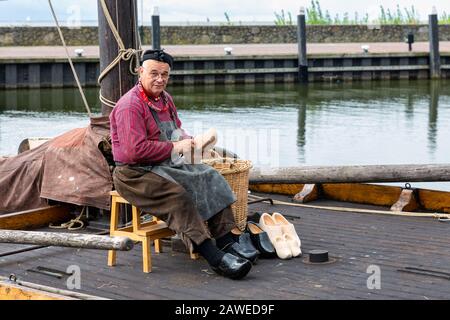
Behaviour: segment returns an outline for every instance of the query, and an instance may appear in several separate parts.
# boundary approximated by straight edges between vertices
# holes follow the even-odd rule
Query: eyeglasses
[[[159,73],[155,71],[152,71],[149,73],[148,74],[152,80],[157,80],[160,76],[162,80],[168,80],[169,77],[169,73],[167,72]],[[149,70],[144,67],[141,67],[147,70]]]

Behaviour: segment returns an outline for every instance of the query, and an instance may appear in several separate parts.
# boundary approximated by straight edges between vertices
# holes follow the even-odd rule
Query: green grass
[[[224,15],[226,19],[226,23],[224,24],[229,25],[233,25],[233,21],[232,23],[229,13],[228,15],[228,12],[224,12]]]
[[[284,25],[293,25],[292,15],[289,11],[287,14],[287,18],[283,9],[279,15],[277,12],[274,12],[276,18],[275,23],[275,24],[279,26]]]
[[[450,24],[450,14],[447,14],[445,11],[439,18],[439,24]]]
[[[397,3],[396,9],[392,11],[391,10],[380,5],[380,10],[377,18],[370,20],[368,13],[360,17],[357,12],[354,12],[352,16],[346,11],[342,16],[342,17],[337,14],[332,15],[328,10],[323,10],[320,4],[319,0],[311,0],[310,4],[306,9],[306,24],[311,25],[365,25],[369,24],[390,25],[409,25],[425,24],[427,23],[428,15],[425,16],[425,20],[421,20],[421,18],[414,6],[401,8]],[[281,10],[281,12],[274,12],[275,18],[274,22],[276,26],[294,25],[293,16],[290,11]],[[450,14],[444,12],[438,16],[439,24],[450,24]],[[226,21],[223,25],[234,25],[236,24],[232,21],[228,12],[224,12],[224,14]],[[242,22],[239,23],[241,26]]]
[[[311,0],[311,4],[306,9],[306,24],[313,25],[361,25],[365,24],[400,25],[410,24],[414,25],[422,23],[426,23],[426,21],[421,22],[419,13],[418,13],[413,5],[409,8],[404,7],[403,9],[397,4],[396,8],[393,12],[388,8],[386,9],[382,6],[380,6],[380,11],[376,19],[370,20],[368,13],[361,17],[355,11],[352,18],[348,12],[345,12],[341,18],[338,13],[332,17],[331,13],[327,10],[323,11],[318,0]],[[276,18],[275,23],[277,25],[292,25],[292,16],[290,12],[287,12],[287,18],[283,9],[280,13],[274,12]],[[445,12],[439,16],[439,24],[450,24],[450,15]]]
[[[384,24],[392,24],[396,25],[403,24],[420,24],[420,17],[413,6],[409,9],[404,7],[404,11],[401,10],[399,5],[397,3],[397,7],[396,11],[391,13],[390,9],[385,10],[383,6],[380,6],[380,12],[378,20],[374,21],[375,23]]]

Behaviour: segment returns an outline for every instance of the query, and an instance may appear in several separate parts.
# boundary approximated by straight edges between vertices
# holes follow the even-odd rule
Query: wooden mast
[[[126,49],[131,48],[137,49],[137,31],[136,27],[137,13],[137,9],[136,0],[104,0],[113,21],[116,27]],[[121,96],[134,86],[137,80],[136,76],[130,73],[130,61],[125,61],[121,60],[106,76],[101,83],[101,91],[103,96],[107,99],[111,101],[117,102]],[[99,41],[100,57],[100,70],[103,71],[119,54],[119,48],[116,40],[107,21],[101,5],[102,0],[98,0]],[[112,108],[102,103],[102,115],[106,116],[110,114]]]

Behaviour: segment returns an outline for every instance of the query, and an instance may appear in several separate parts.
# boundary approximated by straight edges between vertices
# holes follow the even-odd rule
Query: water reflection
[[[383,102],[387,103],[405,99],[405,114],[408,118],[412,118],[414,114],[414,106],[419,99],[430,98],[432,105],[437,106],[439,95],[448,97],[448,91],[438,89],[442,87],[450,87],[449,81],[406,81],[363,82],[345,83],[336,84],[312,83],[307,86],[292,84],[253,84],[220,86],[216,85],[197,87],[192,86],[174,87],[169,86],[168,91],[172,94],[179,109],[196,110],[209,110],[219,108],[251,108],[284,106],[297,108],[304,105],[311,111],[320,110],[331,103],[342,103],[344,107],[354,102],[359,103]],[[83,102],[77,89],[31,89],[19,90],[0,90],[0,112],[10,110],[53,112],[84,112]],[[85,93],[88,101],[92,109],[99,111],[98,88],[86,88]]]
[[[21,89],[5,90],[0,90],[0,112],[5,111],[25,111],[58,113],[85,112],[85,110],[83,102],[79,92],[77,89],[58,89],[29,89],[25,90]],[[96,112],[100,112],[100,104],[98,100],[98,89],[94,88],[87,88],[84,91],[90,106]]]
[[[312,83],[308,85],[288,84],[260,84],[168,87],[168,91],[172,94],[185,125],[201,120],[207,125],[214,125],[230,134],[227,138],[240,140],[235,131],[244,128],[279,130],[281,151],[280,160],[281,165],[311,164],[316,165],[343,164],[409,163],[450,162],[448,153],[450,130],[445,124],[450,121],[450,81],[382,81],[343,83]],[[45,128],[47,119],[57,116],[63,123],[67,113],[79,114],[79,121],[87,115],[77,89],[37,89],[33,90],[0,90],[0,154],[17,149],[17,145],[9,148],[7,141],[14,134],[6,132],[22,125],[27,117],[40,117],[35,126]],[[98,89],[90,88],[85,90],[88,101],[94,112],[99,112]],[[29,132],[27,128],[21,128],[26,139]]]
[[[255,84],[246,84],[244,85],[211,86],[197,87],[178,87],[168,88],[168,91],[172,94],[179,109],[194,110],[215,110],[219,109],[225,111],[235,108],[271,108],[276,105],[279,106],[294,106],[298,105],[298,98],[297,87],[290,85],[267,84],[263,85]]]
[[[438,115],[439,97],[440,85],[439,81],[430,81],[429,117],[428,124],[428,149],[430,154],[434,156],[436,149],[437,125]]]
[[[412,92],[408,92],[407,96],[405,112],[405,117],[408,121],[408,122],[412,124],[414,116],[414,104],[415,102],[414,95]]]
[[[305,157],[306,133],[306,111],[308,107],[307,100],[308,102],[308,87],[305,85],[300,85],[298,92],[299,94],[298,99],[299,103],[298,110],[298,126],[297,141],[299,160],[304,163],[306,161]]]

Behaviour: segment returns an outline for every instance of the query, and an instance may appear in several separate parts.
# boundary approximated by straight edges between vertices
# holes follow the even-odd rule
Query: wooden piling
[[[429,54],[430,78],[433,79],[439,79],[441,76],[440,58],[439,47],[438,18],[436,13],[429,14],[429,42],[430,50]]]
[[[154,7],[154,10],[152,16],[152,48],[156,50],[157,49],[161,49],[160,32],[160,18],[159,14],[158,7]]]
[[[306,29],[305,14],[303,6],[300,10],[300,14],[297,17],[297,22],[298,56],[298,70],[299,82],[304,83],[308,82],[308,65],[307,61],[306,40]]]

